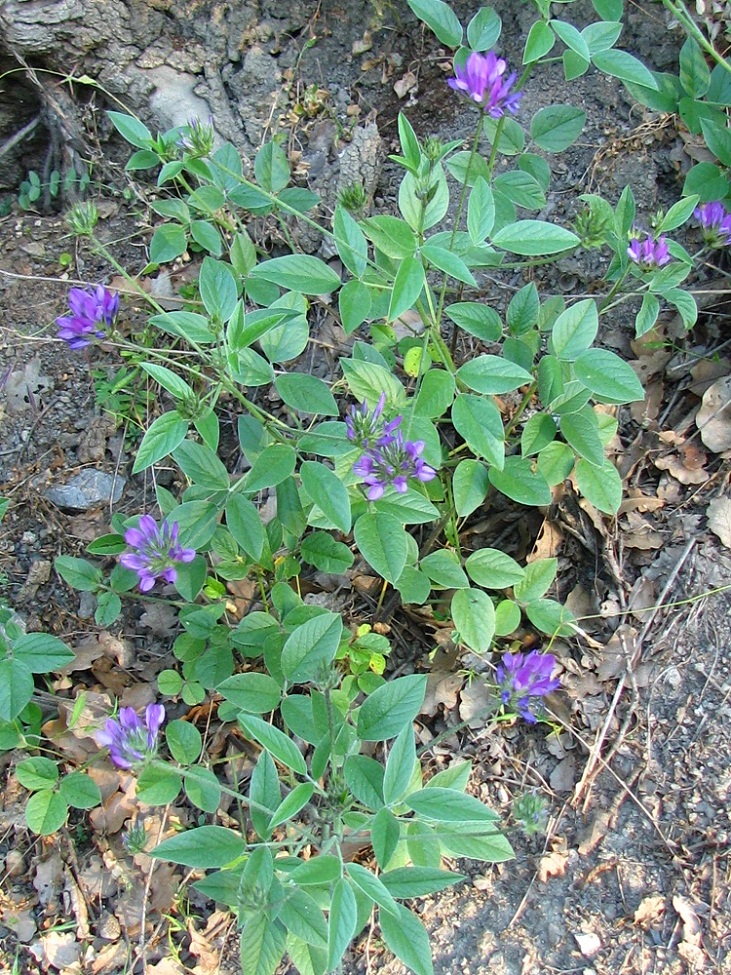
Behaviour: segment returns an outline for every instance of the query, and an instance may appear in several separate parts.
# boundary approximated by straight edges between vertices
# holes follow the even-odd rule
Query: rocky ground
[[[442,648],[433,661],[421,739],[469,718],[469,729],[443,741],[430,758],[436,768],[460,754],[475,763],[471,789],[507,818],[514,795],[534,789],[548,805],[547,834],[533,840],[514,836],[517,860],[495,869],[460,863],[469,880],[457,889],[422,901],[417,908],[433,939],[436,972],[505,975],[731,972],[730,769],[731,746],[729,453],[727,277],[723,263],[702,268],[693,284],[704,311],[693,334],[683,335],[671,315],[663,316],[655,345],[634,343],[628,315],[610,322],[601,341],[633,362],[647,384],[647,400],[624,411],[615,453],[628,493],[617,520],[603,518],[568,494],[529,519],[510,509],[486,512],[472,531],[507,541],[518,556],[534,551],[560,558],[559,594],[584,621],[584,638],[553,647],[561,661],[563,690],[552,700],[553,727],[484,726],[478,687],[464,677],[473,662]],[[29,631],[50,630],[77,650],[79,665],[38,696],[49,720],[55,712],[50,692],[69,702],[79,693],[140,696],[169,658],[175,621],[145,605],[132,606],[122,625],[100,632],[89,599],[69,590],[52,569],[54,556],[77,553],[108,526],[111,510],[140,511],[151,485],[130,475],[138,429],[153,406],[138,389],[131,403],[110,381],[121,364],[113,350],[72,353],[54,338],[53,320],[63,312],[69,285],[113,277],[113,271],[67,236],[61,213],[24,213],[10,201],[0,241],[1,493],[11,504],[0,530],[0,599],[13,606]],[[49,843],[33,837],[23,826],[24,792],[11,772],[18,755],[2,754],[0,937],[8,972],[156,972],[235,972],[235,928],[202,899],[180,900],[176,870],[152,872],[149,858],[125,854],[118,833],[134,804],[130,782],[105,783],[116,805],[78,819]],[[419,135],[467,139],[474,120],[445,86],[445,54],[406,17],[345,17],[323,4],[309,22],[319,41],[311,50],[273,30],[257,34],[262,64],[276,67],[277,125],[289,126],[289,154],[313,189],[332,202],[338,186],[358,175],[368,183],[375,212],[393,211],[399,173],[384,157],[394,150],[397,112],[406,110]],[[619,84],[592,73],[567,90],[559,71],[525,92],[527,111],[560,101],[580,103],[590,116],[580,143],[558,159],[546,217],[560,222],[574,216],[578,192],[600,192],[613,202],[630,182],[643,218],[678,199],[688,161],[685,140],[670,118],[653,115],[635,105]],[[145,265],[149,214],[123,174],[119,146],[105,146],[104,182],[94,189],[102,212],[101,232],[124,266],[135,272]],[[674,70],[678,37],[665,29],[661,7],[630,8],[622,45],[661,70]],[[590,292],[603,264],[560,261],[538,286],[569,295]],[[373,930],[350,953],[346,972],[402,975]],[[519,60],[529,6],[504,3],[503,54]],[[255,142],[272,124],[271,103],[260,90],[249,105],[247,137]],[[486,300],[502,309],[522,278],[486,280]],[[89,743],[56,727],[60,751],[77,760]],[[412,635],[419,621],[395,619],[394,630]],[[141,313],[130,296],[123,307],[131,325]],[[312,367],[326,375],[331,363],[318,359]],[[415,656],[435,645],[430,631]],[[140,914],[140,889],[146,890],[146,917]],[[345,341],[333,325],[331,342]]]

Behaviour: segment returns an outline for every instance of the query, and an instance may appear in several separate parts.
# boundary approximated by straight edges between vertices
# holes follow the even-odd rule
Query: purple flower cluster
[[[96,740],[100,745],[109,747],[111,760],[120,768],[127,769],[154,756],[157,752],[158,732],[165,719],[165,709],[163,705],[148,703],[143,720],[131,707],[120,708],[118,720],[110,718],[106,720],[104,728],[96,733]]]
[[[543,709],[543,697],[560,686],[560,681],[551,677],[556,661],[552,654],[542,654],[537,651],[532,651],[527,654],[520,653],[514,654],[506,652],[496,670],[497,683],[503,705],[516,712],[529,723],[536,723]]]
[[[386,396],[382,394],[375,408],[370,413],[366,402],[359,407],[351,406],[345,421],[348,438],[365,452],[352,467],[354,473],[362,478],[367,488],[366,496],[371,502],[381,498],[390,484],[400,494],[407,490],[409,476],[425,483],[436,477],[436,470],[426,463],[421,456],[425,446],[424,442],[404,440],[403,433],[399,428],[402,421],[401,415],[386,423],[382,417]]]
[[[671,259],[666,238],[662,235],[656,239],[646,235],[642,240],[642,231],[633,231],[633,235],[627,250],[627,254],[631,261],[644,270],[653,270],[660,268],[669,263]]]
[[[69,293],[69,305],[71,314],[57,318],[58,337],[66,342],[71,349],[75,350],[89,345],[92,338],[104,338],[108,330],[115,322],[119,309],[119,295],[100,285],[88,289],[72,288]]]
[[[143,515],[139,520],[138,526],[127,530],[124,535],[125,541],[132,551],[125,552],[120,557],[120,563],[126,568],[136,572],[139,578],[139,587],[142,592],[147,592],[152,589],[157,579],[161,578],[170,583],[174,583],[177,578],[177,563],[189,563],[195,558],[196,552],[191,548],[182,548],[178,541],[179,531],[177,521],[169,525],[164,518],[159,527],[154,519],[149,515]]]
[[[452,89],[465,95],[485,112],[495,119],[499,119],[507,112],[513,114],[517,112],[523,92],[510,92],[517,76],[514,71],[505,79],[506,62],[490,51],[485,54],[473,52],[469,55],[463,67],[455,64],[455,77],[447,80]]]
[[[704,241],[713,247],[723,247],[731,244],[731,215],[720,202],[716,201],[702,204],[694,210],[694,216],[701,225]]]

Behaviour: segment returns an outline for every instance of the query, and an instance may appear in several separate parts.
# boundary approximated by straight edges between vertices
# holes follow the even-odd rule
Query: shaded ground
[[[522,558],[532,551],[560,558],[559,594],[585,622],[586,638],[554,648],[562,661],[564,690],[551,703],[557,726],[493,728],[475,717],[471,731],[447,739],[433,751],[434,770],[460,756],[474,759],[472,790],[508,818],[512,798],[531,788],[547,800],[548,836],[530,841],[515,836],[517,862],[487,870],[460,863],[470,880],[457,890],[422,901],[418,909],[433,938],[436,972],[497,975],[731,972],[731,877],[729,873],[731,716],[729,593],[710,594],[731,584],[731,555],[707,525],[716,504],[728,498],[728,451],[710,449],[699,437],[697,417],[708,387],[729,374],[723,268],[703,268],[698,290],[714,290],[713,301],[691,336],[680,336],[670,315],[660,323],[660,348],[635,345],[626,315],[607,326],[602,341],[634,362],[647,382],[648,401],[622,413],[616,456],[629,496],[616,522],[604,518],[566,492],[548,512],[484,511],[470,527],[476,546],[500,543]],[[58,216],[23,215],[16,209],[4,219],[0,263],[0,376],[4,376],[0,491],[12,504],[0,531],[1,597],[16,607],[27,628],[60,634],[89,665],[61,678],[52,690],[71,702],[81,686],[99,703],[112,694],[139,706],[154,693],[154,676],[169,664],[175,621],[138,604],[107,634],[93,624],[93,604],[69,590],[51,570],[56,554],[82,554],[85,543],[108,527],[111,506],[100,502],[78,513],[47,500],[46,491],[83,469],[102,471],[124,490],[114,510],[138,512],[150,496],[146,480],[130,477],[135,422],[121,426],[96,406],[89,366],[113,374],[120,364],[113,353],[93,352],[91,363],[53,339],[52,321],[63,310],[69,283],[95,281],[111,272],[82,248],[71,247]],[[72,823],[56,842],[35,840],[23,826],[24,792],[11,772],[18,755],[5,752],[2,845],[5,861],[0,907],[4,959],[26,971],[122,972],[140,969],[140,943],[149,973],[181,972],[165,939],[168,929],[186,967],[198,973],[235,970],[235,932],[203,899],[179,899],[180,873],[123,851],[119,828],[137,813],[132,784],[108,769],[99,782],[115,806]],[[335,185],[348,120],[374,116],[387,151],[392,151],[397,110],[406,109],[420,136],[468,137],[475,118],[457,108],[446,87],[438,47],[409,27],[372,32],[369,50],[353,56],[353,25],[325,9],[316,56],[300,61],[302,91],[315,84],[333,90],[326,108],[294,126],[290,148],[303,154],[314,190]],[[562,222],[573,216],[577,192],[599,187],[611,202],[631,182],[643,220],[679,197],[686,157],[671,121],[642,113],[615,83],[591,73],[566,92],[559,71],[526,91],[526,112],[566,99],[582,105],[590,115],[581,143],[558,159],[546,217]],[[464,675],[485,665],[444,645],[431,663],[425,655],[440,639],[431,622],[419,616],[391,620],[398,641],[395,657],[431,668],[430,693],[420,729],[421,741],[480,712],[480,685]],[[116,188],[106,193],[102,233],[124,265],[137,272],[145,263],[146,211],[123,197],[124,177],[118,169]],[[660,47],[655,7],[647,15],[633,9],[623,45],[662,70],[674,68],[674,39],[664,33]],[[543,293],[584,294],[607,263],[594,255],[592,264],[563,261],[538,281]],[[405,971],[384,952],[376,929],[352,950],[348,973]],[[503,53],[518,60],[527,12],[507,4]],[[388,163],[379,173],[373,208],[393,211],[398,174]],[[485,280],[485,298],[501,312],[523,279]],[[78,760],[93,747],[57,728],[60,751]],[[189,811],[178,808],[145,817],[152,836]],[[144,421],[149,406],[142,397],[123,411]],[[392,87],[411,72],[417,83],[399,99]],[[54,714],[50,694],[39,695],[47,719]],[[320,356],[312,367],[325,374],[331,365]],[[176,472],[162,471],[162,481],[174,488]],[[131,322],[137,313],[131,298],[124,307]],[[344,337],[331,325],[333,344]]]

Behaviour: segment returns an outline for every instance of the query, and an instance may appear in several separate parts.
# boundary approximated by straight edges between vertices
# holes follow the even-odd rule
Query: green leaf
[[[561,418],[560,427],[563,437],[579,456],[598,466],[602,466],[604,459],[604,448],[598,432],[598,425],[596,417],[588,407],[581,411],[565,415]]]
[[[278,707],[281,699],[281,691],[277,682],[267,674],[251,672],[232,675],[217,685],[216,690],[236,707],[247,713],[261,714],[273,711]]]
[[[495,488],[516,502],[527,505],[535,506],[551,504],[551,491],[544,477],[539,471],[535,471],[531,462],[525,459],[513,456],[506,458],[503,471],[491,468],[488,473],[490,481]]]
[[[209,316],[216,321],[222,323],[230,319],[237,305],[238,299],[238,289],[232,268],[227,264],[209,257],[204,257],[198,281],[202,301]]]
[[[414,415],[433,419],[441,417],[451,405],[455,391],[455,382],[453,376],[444,369],[431,368],[422,378],[422,382],[414,402]]]
[[[201,344],[209,344],[215,341],[215,336],[208,326],[209,322],[205,316],[190,312],[180,311],[159,314],[150,318],[150,323],[165,332],[174,335],[192,343]]]
[[[658,298],[649,291],[644,294],[640,309],[637,314],[635,320],[635,332],[637,337],[644,335],[653,328],[657,320],[660,309],[660,304]]]
[[[546,205],[546,197],[538,181],[529,173],[521,169],[517,169],[506,173],[501,174],[495,178],[493,184],[496,194],[504,196],[516,206],[536,211]]]
[[[205,825],[187,830],[162,842],[150,853],[151,857],[193,868],[213,869],[223,867],[242,856],[246,850],[246,841],[238,832],[215,825]]]
[[[69,806],[79,809],[90,809],[101,804],[102,798],[99,786],[84,772],[73,772],[64,775],[59,784],[60,793]]]
[[[298,411],[309,414],[318,414],[328,416],[339,416],[337,404],[331,392],[327,383],[317,377],[301,373],[286,373],[276,377],[274,384],[277,391],[285,404]]]
[[[498,314],[491,308],[479,302],[457,302],[445,307],[445,313],[458,327],[480,339],[487,342],[496,342],[502,337],[502,325]]]
[[[616,43],[621,33],[623,27],[622,22],[612,21],[611,18],[602,22],[590,24],[582,30],[582,34],[587,44],[589,51],[592,56],[597,53],[611,49]]]
[[[426,689],[426,675],[409,675],[394,680],[378,688],[368,696],[358,711],[357,729],[359,738],[366,741],[382,741],[396,736],[416,717],[423,703]]]
[[[459,393],[452,406],[451,417],[455,429],[477,456],[483,457],[490,463],[501,469],[505,459],[504,428],[500,412],[493,400],[469,394]]]
[[[172,261],[183,254],[187,247],[187,238],[184,229],[176,224],[168,223],[158,228],[154,233],[150,243],[150,261],[155,264],[162,264]]]
[[[394,516],[404,525],[429,523],[437,520],[439,516],[438,510],[420,493],[409,488],[403,493],[395,493],[373,503],[376,511],[387,513]]]
[[[402,730],[395,740],[389,752],[383,782],[383,794],[384,800],[389,806],[397,803],[405,794],[411,782],[416,763],[415,738],[413,728],[408,724]],[[377,855],[380,867],[385,868],[386,863]],[[371,833],[378,832],[375,823]]]
[[[350,532],[352,521],[350,500],[347,489],[339,477],[322,463],[315,461],[303,461],[300,470],[302,485],[311,499],[323,513],[328,523],[327,525],[317,522],[323,527],[336,528],[345,534]]]
[[[537,111],[533,118],[530,129],[531,138],[546,152],[562,152],[575,142],[579,137],[586,122],[586,113],[573,105],[549,105]]]
[[[305,886],[309,885],[318,886],[331,883],[335,883],[342,878],[341,862],[337,856],[320,854],[300,863],[288,875],[291,880],[299,886]]]
[[[265,533],[259,511],[250,501],[237,493],[230,494],[225,506],[226,524],[232,537],[251,558],[257,561],[261,558],[265,541]]]
[[[209,768],[199,765],[192,765],[184,771],[184,788],[186,796],[197,809],[207,813],[214,813],[219,809],[221,800],[222,790],[215,773]]]
[[[425,896],[439,891],[467,879],[465,875],[436,868],[413,866],[409,867],[396,868],[381,874],[381,880],[394,897],[398,899],[411,899]]]
[[[17,660],[11,657],[0,661],[0,721],[13,721],[20,713],[33,696],[33,676],[25,663],[21,660]]]
[[[31,796],[26,804],[25,813],[25,819],[30,829],[35,833],[42,836],[47,836],[56,832],[64,825],[68,812],[68,807],[64,798],[58,793],[45,788]]]
[[[75,656],[74,652],[59,639],[49,634],[36,632],[21,635],[13,644],[13,656],[24,664],[31,673],[50,673],[58,670],[74,660]],[[63,557],[58,557],[55,564],[61,575],[57,562]]]
[[[343,630],[341,615],[327,612],[315,617],[295,628],[286,641],[281,653],[281,667],[284,675],[290,683],[303,683],[310,680],[315,681],[334,659]]]
[[[213,450],[204,444],[184,439],[174,450],[172,454],[175,461],[189,479],[194,484],[210,491],[227,491],[229,487],[229,474],[224,465]]]
[[[314,792],[314,786],[310,783],[301,783],[291,790],[275,811],[269,824],[269,828],[272,830],[278,826],[294,818],[299,811],[309,802]]]
[[[202,735],[196,726],[189,722],[177,719],[168,723],[165,728],[165,737],[172,756],[179,764],[188,765],[195,763],[200,756],[202,747]]]
[[[400,826],[398,821],[390,810],[384,807],[376,814],[371,827],[371,840],[377,863],[381,869],[385,868],[391,860],[398,845],[400,837]]]
[[[576,465],[576,481],[578,489],[585,498],[600,511],[610,515],[616,515],[622,500],[622,484],[620,476],[613,464],[606,460],[604,467],[598,467],[583,460],[579,460]]]
[[[377,876],[359,864],[353,863],[347,863],[345,868],[349,877],[356,887],[372,901],[377,904],[390,914],[397,915],[399,906]]]
[[[701,48],[693,38],[688,37],[682,47],[679,56],[679,75],[681,84],[688,95],[695,99],[700,99],[707,93],[710,86],[711,72]]]
[[[504,599],[495,608],[495,621],[496,635],[501,637],[510,635],[517,631],[521,621],[521,611],[519,606],[509,599]]]
[[[399,218],[388,215],[380,215],[363,220],[361,225],[366,235],[373,243],[375,247],[388,257],[394,260],[401,260],[413,256],[416,250],[416,236],[404,221]]]
[[[454,825],[444,824],[440,826],[439,835],[442,847],[456,855],[493,863],[503,862],[514,858],[514,853],[508,840],[498,831],[482,825],[463,823]]]
[[[483,548],[470,555],[465,562],[465,567],[471,579],[479,585],[492,590],[506,589],[518,583],[524,578],[525,570],[511,557],[499,550],[491,548]]]
[[[357,222],[342,206],[338,206],[335,211],[333,225],[336,246],[340,257],[344,264],[354,276],[359,277],[364,273],[367,265],[367,254],[368,248],[367,241]]]
[[[556,39],[555,35],[544,21],[538,19],[531,27],[525,45],[522,63],[527,64],[535,62],[550,52],[554,45]]]
[[[692,214],[699,201],[699,197],[694,194],[688,198],[682,199],[674,204],[668,211],[664,217],[657,232],[660,234],[673,230],[685,223]],[[731,164],[731,155],[729,158],[729,164]]]
[[[541,256],[555,254],[578,246],[580,241],[576,234],[564,228],[540,220],[523,220],[506,225],[492,237],[492,245],[523,256]]]
[[[194,397],[194,392],[187,382],[171,370],[161,365],[150,363],[141,363],[141,367],[160,385],[170,393],[175,398],[181,400]]]
[[[445,589],[460,588],[467,588],[469,584],[466,576],[460,565],[459,560],[455,553],[445,550],[441,550],[429,554],[420,561],[420,568],[430,579],[436,585]]]
[[[284,901],[280,908],[278,917],[291,933],[306,943],[318,947],[327,948],[328,934],[327,924],[322,911],[315,900],[303,890],[293,890]]]
[[[694,296],[683,290],[673,288],[664,293],[664,298],[675,306],[681,317],[685,328],[690,330],[696,322],[698,315],[698,309]]]
[[[533,381],[531,374],[515,364],[496,355],[480,355],[470,360],[457,370],[457,378],[471,389],[484,394],[501,394],[513,391],[524,385],[528,384]]]
[[[147,766],[139,776],[137,782],[137,798],[142,802],[149,805],[166,805],[174,800],[179,794],[182,784],[181,775],[174,769],[170,767],[159,767]]]
[[[421,254],[430,264],[459,281],[476,287],[476,282],[468,266],[461,258],[445,247],[427,241],[421,248]]]
[[[581,33],[572,24],[554,19],[550,21],[550,26],[562,42],[580,58],[588,60],[590,56],[589,50],[585,40]]]
[[[442,43],[451,48],[458,48],[462,42],[463,29],[456,15],[448,4],[440,0],[408,0],[409,6],[415,15],[427,25]]]
[[[518,336],[522,335],[529,331],[538,323],[540,311],[540,303],[536,285],[532,282],[518,290],[509,302],[506,318],[507,324],[511,335]]]
[[[577,378],[595,395],[601,397],[604,402],[620,404],[644,400],[644,391],[642,385],[633,369],[617,355],[609,350],[596,348],[587,350],[577,357],[574,366]]]
[[[647,88],[658,90],[658,84],[653,75],[640,60],[624,51],[613,49],[595,53],[591,58],[593,65],[604,73],[621,80],[641,85]]]
[[[484,52],[493,48],[500,36],[502,28],[502,23],[500,18],[492,8],[483,7],[473,17],[467,26],[467,38],[468,44],[472,51]]]
[[[623,0],[592,0],[592,5],[600,18],[605,21],[617,21],[621,20],[623,13]]]
[[[256,266],[250,273],[251,279],[268,281],[284,289],[308,295],[329,294],[340,286],[340,276],[320,259],[310,255],[293,254],[270,259]]]
[[[357,800],[368,809],[378,809],[384,805],[383,790],[384,767],[374,759],[364,755],[355,755],[346,759],[343,769],[346,784]]]
[[[381,394],[385,392],[390,407],[401,403],[404,397],[404,389],[391,371],[376,363],[352,359],[341,359],[340,364],[349,388],[354,397],[361,402],[365,400],[371,408],[375,407]]]
[[[87,560],[68,556],[58,556],[54,561],[54,567],[61,577],[76,590],[93,592],[100,588],[102,578],[102,574],[100,570],[92,565]]]
[[[719,167],[709,162],[701,162],[692,167],[688,172],[685,179],[682,192],[684,196],[697,194],[701,203],[714,201],[723,199],[729,193],[729,181]]]
[[[492,191],[488,183],[483,177],[479,176],[470,192],[468,202],[467,226],[470,237],[474,243],[483,243],[493,228],[495,217],[495,205]]]
[[[263,910],[250,916],[241,929],[240,940],[240,958],[242,975],[274,975],[285,952],[287,938],[286,929],[280,921],[272,918],[268,911]]]
[[[526,423],[521,434],[521,453],[524,458],[539,452],[554,441],[557,431],[556,424],[552,418],[544,413],[535,413]]]
[[[263,749],[254,767],[251,777],[249,797],[250,801],[249,812],[255,830],[259,837],[265,840],[271,836],[270,821],[281,801],[281,788],[276,767],[272,758],[268,751]]]
[[[429,936],[421,921],[405,907],[397,904],[397,916],[384,912],[379,912],[379,922],[384,941],[394,954],[416,975],[434,975]]]
[[[401,263],[394,280],[388,312],[386,319],[389,323],[396,319],[405,312],[411,309],[421,294],[426,280],[423,265],[420,259],[413,257],[407,257]]]
[[[328,970],[333,971],[339,966],[344,953],[356,932],[357,924],[357,903],[351,885],[342,877],[336,883],[333,891],[329,914],[328,937]]]
[[[263,489],[275,486],[293,474],[296,462],[296,453],[291,446],[280,444],[275,444],[265,448],[254,461],[251,468],[244,477],[244,490],[248,493],[257,493]]]
[[[422,789],[407,796],[404,801],[406,805],[420,816],[440,822],[469,823],[493,823],[500,817],[476,798],[450,789],[433,787]]]
[[[583,299],[572,305],[558,316],[552,330],[549,345],[549,352],[564,361],[572,361],[583,352],[590,347],[596,337],[598,329],[598,313],[595,301],[591,299]]]
[[[487,594],[480,590],[465,588],[456,592],[451,601],[451,613],[455,626],[459,633],[461,641],[467,645],[470,649],[478,653],[485,653],[490,649],[495,631],[495,615],[493,603]]]
[[[576,620],[573,613],[560,603],[551,599],[539,599],[527,604],[525,608],[526,615],[532,624],[541,632],[551,637],[564,636],[573,636],[576,632]]]
[[[483,121],[483,132],[493,147],[497,141],[497,150],[501,153],[508,156],[520,155],[525,147],[525,132],[521,125],[514,119],[508,116],[503,116],[501,128],[496,120],[485,114]],[[454,172],[451,165],[456,157],[452,157],[447,165],[450,170]],[[482,162],[486,167],[486,160]],[[473,173],[473,178],[478,174]]]
[[[307,771],[305,762],[298,748],[290,738],[277,728],[257,717],[248,714],[239,716],[239,722],[245,732],[257,741],[279,761],[298,774],[305,775]]]
[[[471,459],[465,459],[458,464],[453,475],[452,488],[455,507],[457,514],[461,517],[465,517],[473,512],[485,499],[489,486],[489,480],[486,467],[479,462]]]
[[[188,429],[188,421],[183,419],[176,411],[169,411],[156,418],[147,430],[139,447],[133,468],[133,473],[138,473],[146,469],[165,457],[178,447],[185,437]]]
[[[149,149],[154,141],[150,130],[138,119],[130,115],[113,111],[106,111],[108,116],[117,130],[127,142],[136,147],[144,149]]]
[[[200,220],[193,220],[190,225],[190,230],[191,238],[205,250],[215,257],[220,257],[223,252],[223,245],[220,234],[216,227],[208,221]]]
[[[400,576],[406,563],[408,552],[408,539],[402,523],[392,515],[379,510],[362,515],[355,523],[354,532],[355,541],[361,554],[378,574],[393,585]]]
[[[514,595],[516,600],[525,603],[541,598],[549,589],[555,580],[557,569],[557,560],[553,558],[535,560],[526,566],[523,579],[514,586]]]
[[[18,781],[23,787],[30,791],[52,789],[59,779],[59,772],[56,762],[41,756],[37,756],[21,761],[16,768],[16,773]]]
[[[110,625],[120,616],[122,606],[120,597],[114,592],[106,591],[99,594],[97,598],[97,605],[94,614],[94,619],[96,624],[101,627],[106,627]]]
[[[262,189],[269,193],[276,193],[285,188],[290,180],[290,170],[286,153],[278,143],[271,141],[262,146],[256,154],[254,167],[257,182]]]
[[[318,531],[310,534],[303,540],[301,547],[301,555],[304,561],[314,566],[320,571],[335,574],[342,574],[354,563],[354,557],[347,545],[337,541],[329,534],[323,531]]]

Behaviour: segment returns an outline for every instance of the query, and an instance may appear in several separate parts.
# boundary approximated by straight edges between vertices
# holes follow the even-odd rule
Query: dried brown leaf
[[[664,915],[667,909],[667,903],[665,897],[661,895],[650,895],[643,898],[635,912],[633,918],[634,923],[645,930],[660,927]]]
[[[700,432],[703,443],[715,453],[723,453],[731,449],[731,377],[728,376],[716,382],[706,390],[695,419],[696,424]]]
[[[719,497],[710,502],[707,509],[708,526],[718,537],[726,548],[731,548],[731,499],[724,497]]]
[[[538,878],[541,883],[546,883],[549,878],[554,877],[562,877],[565,875],[568,858],[566,854],[557,851],[553,851],[541,857],[538,867]]]

